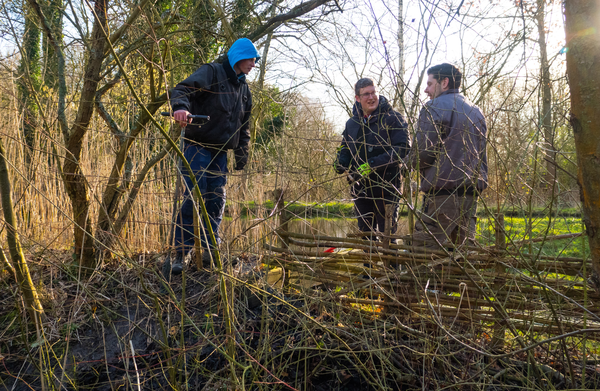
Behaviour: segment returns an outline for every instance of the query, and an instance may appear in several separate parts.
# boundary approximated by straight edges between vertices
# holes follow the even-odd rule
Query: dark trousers
[[[453,194],[436,196],[430,195],[425,196],[422,210],[415,224],[415,230],[413,236],[413,244],[417,246],[425,246],[431,248],[438,249],[448,243],[454,245],[475,244],[477,197],[472,195],[461,195]]]
[[[210,218],[210,224],[215,235],[216,243],[209,239],[204,219],[200,213],[199,221],[201,221],[199,233],[202,247],[206,249],[215,247],[219,241],[218,232],[223,215],[226,198],[225,186],[227,181],[227,151],[216,151],[204,148],[198,144],[186,143],[184,149],[184,155],[191,167],[196,180],[208,214]],[[178,252],[186,253],[194,247],[194,233],[193,222],[194,210],[192,194],[192,182],[186,169],[181,167],[184,179],[184,199],[176,221],[174,235],[174,245]]]
[[[385,206],[390,204],[394,205],[392,221],[391,234],[395,233],[397,226],[397,220],[398,204],[395,199],[391,199],[368,197],[357,197],[354,201],[355,211],[359,230],[363,232],[379,232],[383,233],[385,229]]]

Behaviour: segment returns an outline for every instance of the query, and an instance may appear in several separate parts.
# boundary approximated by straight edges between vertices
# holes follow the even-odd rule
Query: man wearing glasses
[[[362,78],[355,84],[355,103],[353,109],[353,116],[347,121],[334,166],[337,173],[347,173],[351,188],[359,230],[363,232],[384,232],[385,224],[385,204],[395,205],[392,223],[392,234],[396,229],[397,207],[402,184],[398,161],[406,155],[410,145],[407,130],[407,124],[401,114],[395,111],[385,97],[378,95],[374,82],[368,78]]]

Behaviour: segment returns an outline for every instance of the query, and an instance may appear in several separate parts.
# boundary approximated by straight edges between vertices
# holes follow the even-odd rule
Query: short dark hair
[[[443,63],[431,67],[427,70],[427,74],[432,76],[439,82],[446,78],[449,78],[448,89],[457,89],[461,86],[462,74],[458,67],[452,64],[447,63]]]
[[[368,78],[361,78],[355,85],[355,95],[358,96],[360,95],[360,89],[371,86],[374,86],[374,83],[372,79]]]

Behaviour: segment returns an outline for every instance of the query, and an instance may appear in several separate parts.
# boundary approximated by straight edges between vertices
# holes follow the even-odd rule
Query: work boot
[[[215,259],[216,255],[214,251],[215,250],[210,251],[206,249],[204,249],[202,255],[202,259],[203,267],[206,268],[211,268],[211,258],[212,260],[212,265],[213,263],[216,267],[216,261]],[[223,252],[220,252],[220,256],[221,264],[225,266],[227,259]]]
[[[211,254],[211,251],[204,249],[202,255],[202,263],[204,268],[210,269],[211,267],[211,259],[215,260],[214,259],[214,254]]]
[[[171,273],[177,275],[182,273],[184,266],[184,256],[182,253],[178,252],[174,256],[170,257],[169,262],[170,260],[170,269]]]

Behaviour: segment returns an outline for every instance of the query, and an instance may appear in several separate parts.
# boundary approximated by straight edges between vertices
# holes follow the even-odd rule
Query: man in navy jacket
[[[399,162],[406,154],[410,145],[407,130],[407,124],[401,114],[393,110],[387,99],[378,95],[373,80],[364,77],[355,84],[355,103],[353,109],[353,115],[347,122],[342,136],[343,138],[334,167],[339,174],[347,172],[352,183],[351,191],[354,201],[359,230],[363,232],[384,232],[385,222],[385,204],[395,204],[392,231],[396,230],[397,205],[401,191],[402,184],[399,166]]]
[[[252,105],[252,95],[244,77],[255,67],[255,63],[260,57],[253,43],[248,38],[240,38],[232,45],[223,63],[212,63],[203,65],[194,73],[175,87],[171,94],[171,103],[174,118],[180,126],[185,127],[184,154],[191,167],[203,198],[217,243],[208,238],[205,227],[200,228],[200,238],[203,249],[202,260],[205,267],[210,266],[213,249],[218,245],[218,232],[225,205],[225,191],[227,168],[227,150],[233,149],[235,157],[235,170],[242,170],[247,162],[250,137],[249,130],[249,122]],[[163,270],[176,274],[182,273],[185,255],[193,248],[194,242],[193,215],[194,211],[191,193],[192,183],[188,172],[184,172],[185,185],[184,192],[184,201],[176,221],[174,236],[175,255],[167,258]],[[187,117],[191,115],[210,115],[210,121],[201,125]]]

